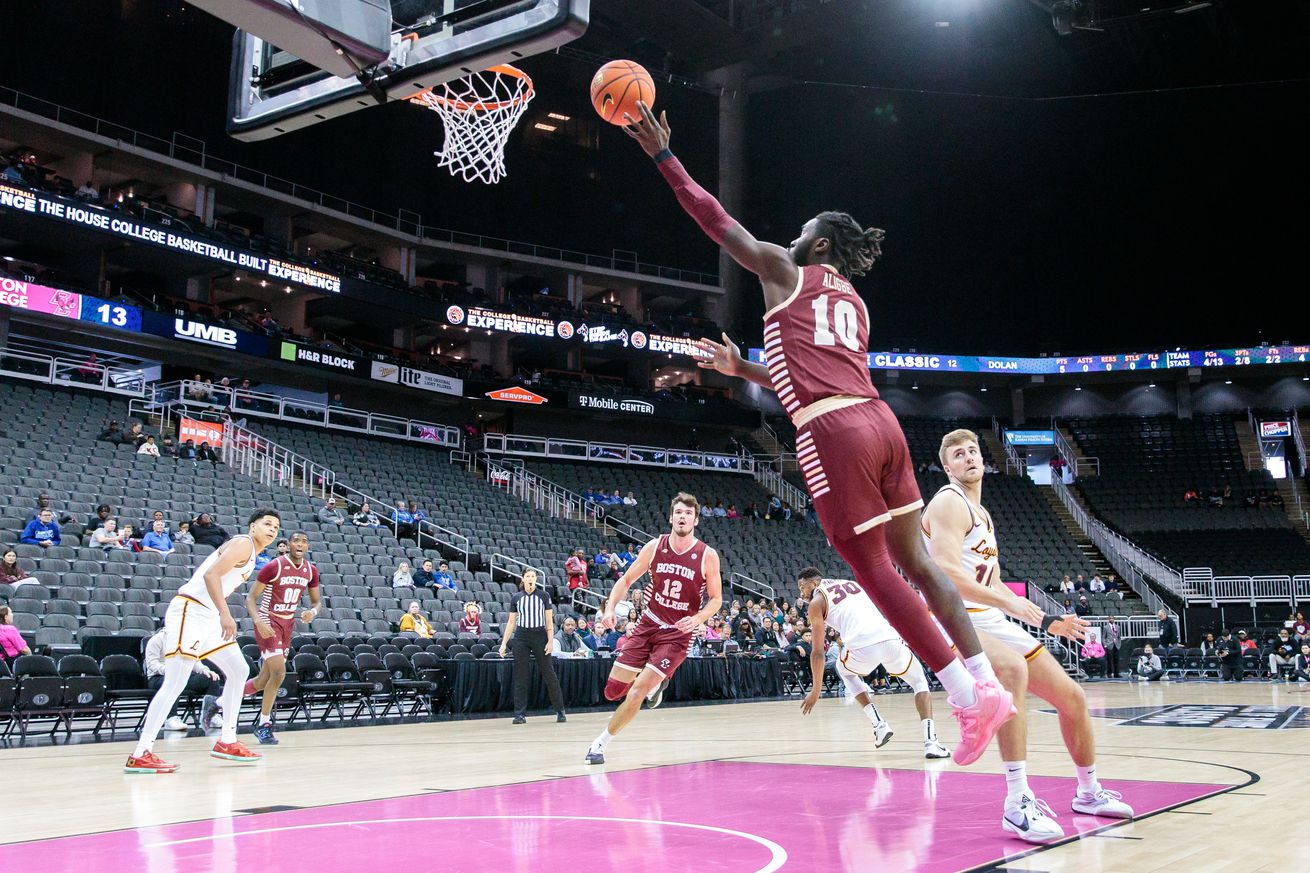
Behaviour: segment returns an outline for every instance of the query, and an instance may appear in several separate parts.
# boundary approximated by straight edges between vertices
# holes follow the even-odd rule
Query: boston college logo
[[[447,308],[446,316],[449,323],[453,325],[459,325],[463,323],[465,319],[465,311],[460,307],[456,305],[452,305]]]

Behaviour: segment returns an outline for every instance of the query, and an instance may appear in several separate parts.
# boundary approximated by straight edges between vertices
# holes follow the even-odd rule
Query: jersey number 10
[[[850,300],[841,299],[836,302],[831,320],[829,316],[829,295],[824,294],[817,297],[812,303],[815,319],[815,345],[820,346],[834,346],[838,338],[849,349],[853,351],[858,350],[858,319],[855,306]]]

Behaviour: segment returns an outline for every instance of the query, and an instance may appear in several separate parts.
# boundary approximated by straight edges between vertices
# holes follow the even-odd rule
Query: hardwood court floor
[[[1073,815],[1068,807],[1073,775],[1054,716],[1031,697],[1029,774],[1072,838],[1065,844],[1040,849],[1010,838],[998,827],[1004,785],[995,748],[970,769],[922,759],[918,723],[909,694],[879,697],[876,703],[898,732],[889,745],[875,751],[868,722],[842,699],[824,700],[810,717],[799,716],[799,701],[666,708],[644,713],[610,747],[604,767],[585,766],[582,753],[607,719],[605,713],[574,714],[565,726],[543,715],[518,728],[502,719],[286,732],[258,766],[241,767],[209,759],[204,737],[160,741],[155,750],[183,767],[170,776],[125,776],[120,768],[132,745],[128,741],[0,749],[8,799],[0,831],[0,869],[44,870],[133,869],[203,873],[210,870],[356,871],[403,858],[445,871],[546,869],[747,871],[1004,869],[1031,871],[1280,871],[1301,866],[1310,851],[1303,815],[1306,775],[1310,770],[1310,695],[1287,685],[1249,682],[1237,686],[1212,683],[1095,683],[1085,686],[1095,718],[1101,779],[1146,815],[1128,824]],[[938,721],[944,742],[956,737],[953,719]]]

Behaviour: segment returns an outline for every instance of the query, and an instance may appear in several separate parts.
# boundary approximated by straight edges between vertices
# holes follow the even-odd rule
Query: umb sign
[[[216,423],[184,417],[180,421],[178,432],[178,444],[183,444],[188,440],[192,440],[197,446],[206,441],[213,447],[220,447],[223,442],[223,427]]]
[[[1262,421],[1260,424],[1261,438],[1282,438],[1291,436],[1291,426],[1289,421]]]
[[[540,405],[547,402],[547,398],[521,387],[511,387],[509,388],[486,392],[485,396],[491,399],[506,402]]]

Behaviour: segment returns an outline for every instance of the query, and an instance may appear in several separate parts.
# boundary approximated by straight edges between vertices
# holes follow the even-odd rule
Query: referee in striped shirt
[[[512,646],[514,661],[514,724],[524,724],[529,685],[531,677],[530,658],[535,659],[540,670],[559,723],[566,721],[562,691],[554,669],[551,651],[553,644],[553,620],[552,603],[545,591],[537,586],[537,571],[529,569],[523,573],[521,590],[514,598],[510,608],[508,625],[501,644],[500,653],[504,658],[507,646]]]

